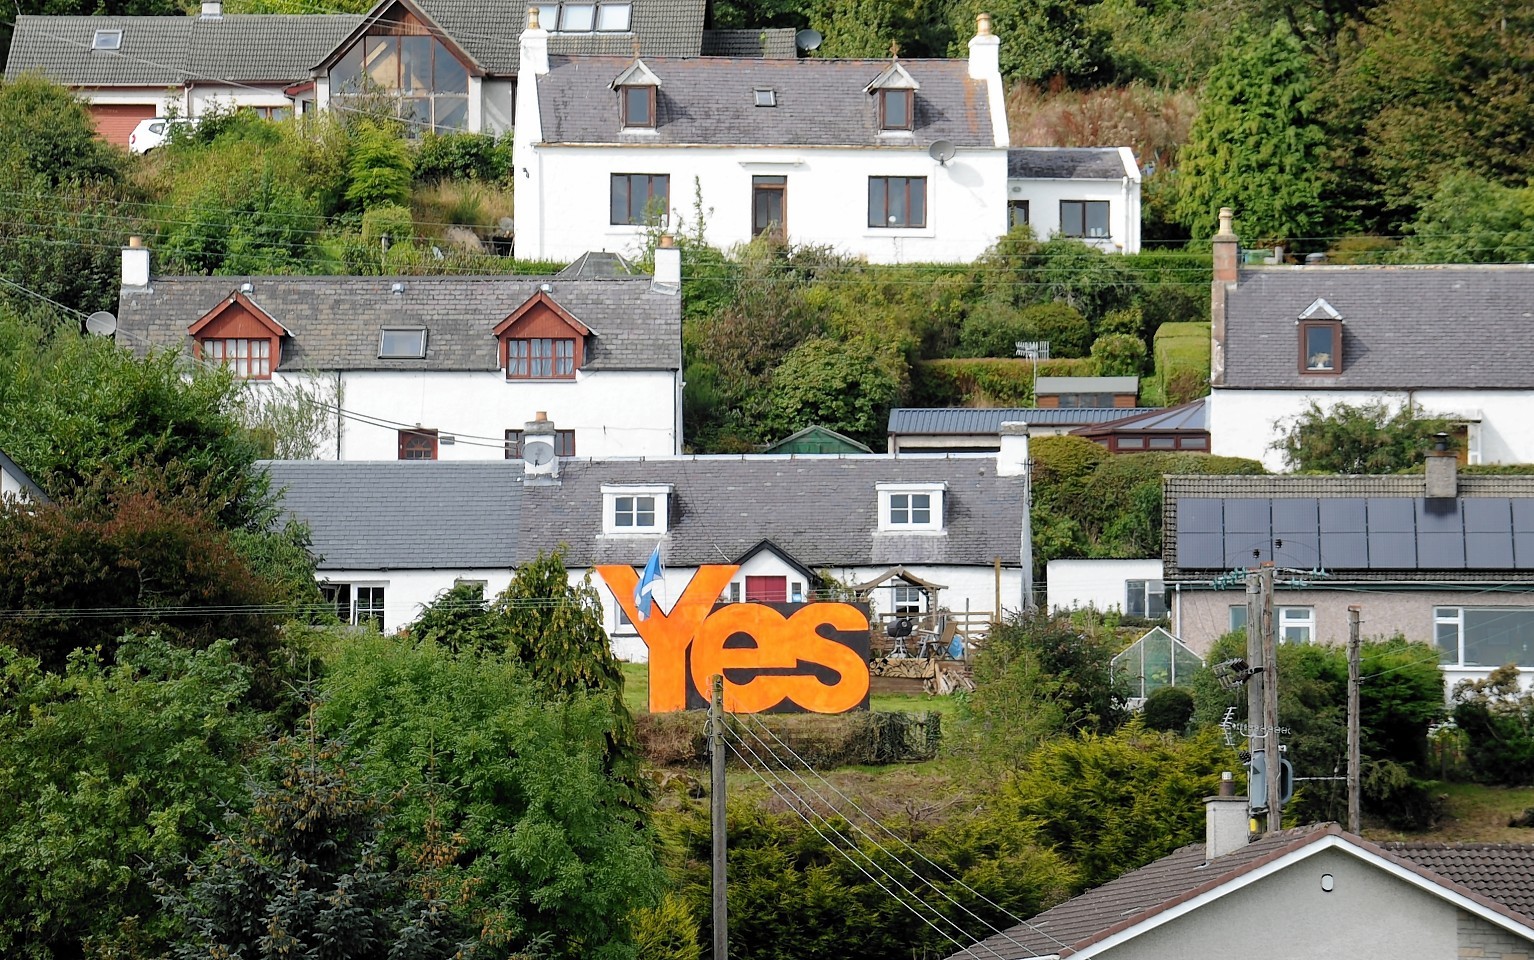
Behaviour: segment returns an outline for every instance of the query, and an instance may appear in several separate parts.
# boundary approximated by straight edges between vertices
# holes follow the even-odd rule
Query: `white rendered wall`
[[[124,88],[72,88],[74,95],[88,103],[108,105],[154,105],[157,116],[164,116],[173,109],[181,113],[186,114],[185,99],[181,88],[152,87]]]
[[[1103,611],[1116,609],[1122,611],[1126,602],[1126,582],[1130,580],[1162,580],[1163,566],[1161,559],[1093,559],[1089,560],[1051,560],[1046,567],[1046,595],[1050,608],[1056,611],[1090,607]]]
[[[1060,232],[1060,204],[1061,200],[1107,200],[1110,204],[1109,224],[1112,235],[1108,238],[1079,238],[1084,242],[1106,252],[1138,253],[1140,248],[1140,181],[1126,176],[1123,180],[1071,180],[1011,179],[1007,181],[1007,200],[1028,200],[1030,225],[1035,236],[1043,241]]]
[[[476,81],[480,86],[480,114],[481,120],[478,131],[498,136],[509,133],[513,129],[516,81],[511,79],[503,79],[493,80]]]
[[[1534,402],[1534,391],[1518,390],[1327,391],[1239,390],[1216,388],[1206,402],[1212,454],[1260,459],[1269,470],[1285,470],[1284,458],[1270,447],[1286,430],[1289,422],[1307,409],[1313,400],[1326,410],[1338,403],[1357,405],[1385,401],[1395,410],[1409,400],[1423,415],[1470,421],[1471,463],[1510,464],[1534,462],[1534,418],[1528,414]]]
[[[384,586],[384,633],[393,633],[415,621],[425,607],[454,586],[456,580],[486,580],[485,597],[493,598],[508,586],[513,572],[509,569],[468,569],[363,571],[357,570],[320,570],[315,576],[319,583],[346,583],[355,586]]]
[[[643,147],[525,146],[518,156],[516,255],[522,259],[570,260],[591,249],[636,254],[645,242],[644,227],[610,224],[610,176],[615,173],[667,174],[670,178],[670,228],[690,233],[696,224],[695,185],[701,186],[706,241],[724,249],[751,239],[752,176],[787,177],[785,221],[790,241],[796,244],[828,245],[875,262],[971,262],[1005,232],[1006,149],[963,150],[943,167],[919,149]],[[927,227],[916,229],[868,228],[868,178],[872,176],[922,176],[928,178]]]
[[[679,454],[676,374],[665,371],[580,371],[572,382],[508,381],[500,371],[460,372],[354,371],[344,374],[342,405],[350,413],[409,426],[417,425],[456,437],[455,444],[439,444],[438,459],[502,459],[505,430],[520,429],[540,411],[545,411],[557,429],[575,429],[577,457],[661,456]],[[348,460],[392,460],[398,457],[398,426],[378,426],[347,417],[338,458]]]
[[[294,101],[283,92],[287,84],[280,84],[255,90],[246,85],[237,86],[213,84],[197,84],[188,88],[191,116],[199,116],[214,108],[247,107],[279,107],[294,108]]]

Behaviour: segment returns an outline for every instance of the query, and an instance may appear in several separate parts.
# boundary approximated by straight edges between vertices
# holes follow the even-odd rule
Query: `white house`
[[[1106,252],[1138,253],[1141,240],[1141,172],[1130,147],[1015,147],[1008,150],[1007,194],[1008,224],[1012,227],[1027,224],[1040,239],[1055,236],[1075,238]]]
[[[1051,609],[1057,611],[1091,608],[1101,611],[1115,610],[1128,616],[1154,619],[1167,614],[1162,576],[1161,558],[1147,559],[1062,559],[1049,561],[1046,566],[1046,596]]]
[[[1455,266],[1243,266],[1228,210],[1214,241],[1211,383],[1207,414],[1213,454],[1259,459],[1270,469],[1284,469],[1283,457],[1272,446],[1313,402],[1325,410],[1336,404],[1385,404],[1455,421],[1467,463],[1506,464],[1534,462],[1534,369],[1525,360],[1534,350],[1534,326],[1528,317],[1534,298],[1534,270],[1526,264]]]
[[[333,423],[321,454],[339,460],[420,459],[503,459],[520,457],[524,422],[551,415],[559,424],[557,455],[614,457],[676,454],[682,450],[680,261],[677,249],[657,250],[657,276],[491,276],[203,277],[150,275],[148,249],[125,247],[117,335],[135,350],[181,349],[205,361],[226,363],[259,391],[280,395],[302,389],[333,411]]]
[[[521,73],[514,144],[517,173],[516,256],[531,259],[565,259],[587,249],[629,252],[641,247],[657,222],[689,231],[701,225],[709,242],[724,249],[767,231],[799,244],[823,244],[877,262],[973,260],[1006,231],[1007,129],[996,37],[982,14],[966,60],[859,60],[640,56],[562,56],[550,51],[550,33],[536,16],[521,37]]]
[[[11,498],[41,503],[49,503],[49,498],[14,461],[0,450],[0,500]]]
[[[439,463],[274,462],[267,465],[275,488],[285,490],[284,509],[309,524],[323,585],[353,622],[373,618],[389,631],[407,624],[434,598],[460,580],[482,581],[489,596],[505,588],[515,566],[562,546],[573,582],[601,563],[641,567],[658,543],[667,570],[655,596],[662,609],[671,609],[701,564],[738,564],[740,569],[721,595],[721,601],[792,601],[813,596],[834,581],[847,586],[869,581],[897,566],[943,588],[937,596],[941,608],[978,615],[1021,606],[1022,473],[1027,438],[994,456],[762,455],[563,460],[529,455],[527,462]],[[616,653],[627,659],[644,660],[648,650],[603,583],[596,581]],[[919,590],[903,597],[892,581],[889,595],[875,594],[876,612],[924,613]],[[558,429],[557,423],[528,423],[529,437]]]

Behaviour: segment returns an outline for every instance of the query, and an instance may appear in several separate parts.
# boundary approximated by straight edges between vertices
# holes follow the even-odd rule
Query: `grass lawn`
[[[1511,788],[1459,783],[1436,783],[1433,790],[1447,799],[1448,815],[1431,833],[1411,834],[1369,829],[1364,832],[1372,839],[1405,840],[1507,842],[1534,843],[1534,829],[1508,827],[1508,820],[1534,805],[1534,787]]]
[[[892,712],[938,712],[946,717],[954,715],[959,702],[953,697],[942,696],[887,694],[874,694],[870,700],[870,708],[875,711]],[[624,700],[630,711],[636,714],[648,712],[648,664],[626,662],[621,665],[624,677]]]

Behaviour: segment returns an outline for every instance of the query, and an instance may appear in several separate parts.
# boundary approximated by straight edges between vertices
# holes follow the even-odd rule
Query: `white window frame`
[[[1276,609],[1276,626],[1277,642],[1310,644],[1316,642],[1315,608],[1310,606],[1281,606]],[[1306,637],[1302,640],[1290,640],[1285,632],[1291,627],[1306,630]],[[1304,613],[1303,617],[1290,615]]]
[[[944,515],[946,482],[931,482],[927,483],[877,483],[878,501],[878,531],[886,533],[925,533],[940,534],[945,532]],[[926,495],[928,499],[928,519],[924,522],[894,522],[893,511],[899,502],[895,498],[908,498],[914,495]],[[911,509],[910,500],[906,499],[904,509]]]
[[[1433,640],[1435,648],[1439,650],[1441,666],[1472,670],[1494,668],[1503,665],[1483,663],[1466,664],[1465,655],[1465,614],[1467,610],[1530,614],[1534,614],[1534,607],[1507,605],[1483,606],[1465,606],[1433,607]],[[1447,649],[1439,642],[1439,630],[1440,626],[1452,626],[1455,632],[1454,659],[1450,660],[1442,658]],[[1534,665],[1518,664],[1523,670]]]
[[[1165,585],[1163,580],[1146,578],[1125,580],[1125,604],[1123,611],[1126,616],[1136,616],[1148,619],[1159,619],[1168,616],[1164,599]],[[1141,613],[1131,613],[1131,601],[1137,591],[1140,596]],[[1163,608],[1160,614],[1151,614],[1151,600],[1154,595]]]
[[[896,583],[892,588],[891,612],[902,615],[919,615],[923,614],[924,594],[921,588],[914,585]]]
[[[739,581],[732,581],[727,586],[725,597],[726,602],[731,603],[739,603],[743,602],[743,582]]]
[[[418,327],[383,327],[380,332],[378,359],[424,359],[427,351],[427,329]],[[397,335],[410,335],[414,341],[405,345],[406,349],[399,349]],[[394,349],[385,349],[391,340],[391,335],[396,335]]]
[[[672,488],[671,484],[615,485],[604,484],[602,488],[603,534],[609,536],[642,536],[651,537],[668,531],[668,505]],[[654,497],[654,523],[650,525],[618,525],[617,520],[617,510],[620,498]]]
[[[122,28],[104,28],[94,31],[91,47],[92,51],[120,51],[124,33]]]
[[[347,599],[348,609],[346,623],[351,626],[358,626],[360,622],[359,611],[359,589],[377,589],[383,591],[378,610],[380,631],[387,629],[388,581],[323,581],[318,585],[322,590],[329,588],[335,591],[345,591]]]

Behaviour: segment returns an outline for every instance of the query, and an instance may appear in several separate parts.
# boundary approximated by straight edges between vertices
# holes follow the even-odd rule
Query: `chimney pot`
[[[976,31],[978,36],[987,36],[991,35],[992,27],[992,22],[990,14],[982,12],[977,15],[976,20]]]
[[[540,411],[535,412],[534,420],[538,422],[543,422],[548,420],[546,411]]]
[[[141,236],[134,235],[129,238],[128,244],[129,248],[138,249],[143,247],[143,240]]]
[[[1213,280],[1217,283],[1235,283],[1238,278],[1239,240],[1233,231],[1233,210],[1228,207],[1222,207],[1219,216],[1219,232],[1212,238],[1213,258]]]
[[[658,243],[661,248],[669,249],[673,247],[675,242],[673,236],[668,233],[663,233],[660,237]]]
[[[1219,235],[1229,235],[1233,233],[1233,219],[1234,213],[1233,208],[1227,207],[1221,207],[1219,213]]]
[[[540,14],[538,6],[529,6],[527,9],[527,29],[532,30],[536,30],[541,29],[540,22]]]

